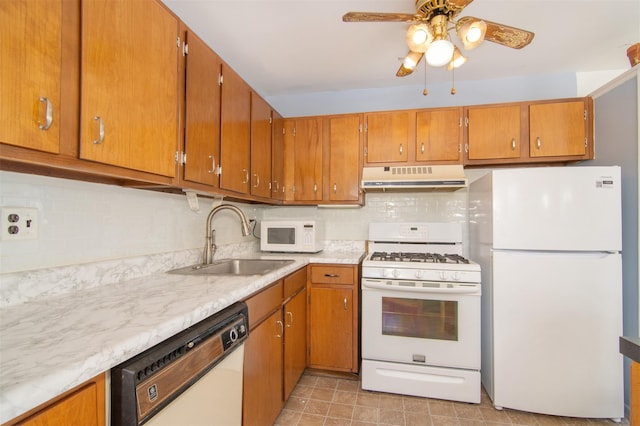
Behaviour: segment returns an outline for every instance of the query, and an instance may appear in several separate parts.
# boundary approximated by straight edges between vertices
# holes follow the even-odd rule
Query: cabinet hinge
[[[462,127],[462,117],[459,117],[459,127]]]
[[[269,124],[272,124],[273,122],[273,121],[272,117],[269,117]]]
[[[181,44],[181,40],[179,36],[178,35],[176,43],[176,47],[178,47],[179,48]]]
[[[179,164],[186,164],[186,153],[180,151],[176,151],[175,154],[175,162]]]
[[[469,118],[467,117],[469,116],[465,117],[465,127],[468,127],[469,123]]]
[[[589,138],[585,137],[585,148],[588,148],[588,139]]]
[[[286,134],[286,130],[283,126],[282,130],[282,134],[285,135]]]
[[[182,52],[183,56],[189,55],[188,54],[188,45],[185,41],[185,43],[183,43]]]
[[[367,132],[368,132],[368,123],[369,122],[365,123],[364,131]]]
[[[293,135],[295,138],[296,134],[296,127],[294,127],[293,130]]]
[[[223,83],[223,75],[221,74],[219,74],[218,84],[220,87]]]
[[[359,126],[359,133],[362,133],[363,131],[363,127],[361,123]]]
[[[216,174],[219,176],[223,175],[222,174],[222,166],[218,166],[218,168],[216,170]]]
[[[364,157],[368,157],[368,147],[364,147]]]
[[[584,113],[584,120],[586,121],[588,116],[588,112],[585,108]]]

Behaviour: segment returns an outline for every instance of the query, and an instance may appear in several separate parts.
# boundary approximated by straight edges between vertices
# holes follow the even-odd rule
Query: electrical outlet
[[[5,241],[20,240],[29,240],[38,238],[38,212],[36,208],[16,207],[2,207],[0,210],[0,217],[1,229],[0,238]]]

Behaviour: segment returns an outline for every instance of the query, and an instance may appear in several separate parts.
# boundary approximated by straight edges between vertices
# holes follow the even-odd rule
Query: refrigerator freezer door
[[[600,418],[624,418],[623,395],[623,359],[618,350],[618,339],[622,332],[621,254],[522,252],[493,251],[493,320],[494,328],[493,353],[494,405],[539,413],[577,417]],[[483,340],[483,345],[492,343]]]
[[[524,169],[503,170],[493,171],[493,247],[499,249],[593,251],[621,251],[621,187],[619,167],[543,167]]]

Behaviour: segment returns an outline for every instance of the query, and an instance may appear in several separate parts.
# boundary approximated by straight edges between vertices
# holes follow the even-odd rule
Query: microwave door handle
[[[476,285],[468,286],[463,286],[451,288],[439,288],[404,286],[389,285],[368,281],[362,281],[362,289],[378,289],[417,293],[428,294],[470,294],[479,293],[479,289]]]

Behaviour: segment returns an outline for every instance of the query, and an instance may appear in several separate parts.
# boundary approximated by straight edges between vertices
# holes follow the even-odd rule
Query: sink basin
[[[266,273],[293,263],[294,260],[249,259],[248,259],[224,259],[207,265],[201,264],[185,267],[168,271],[168,273],[174,274],[191,275],[231,275],[240,276],[261,275]]]

